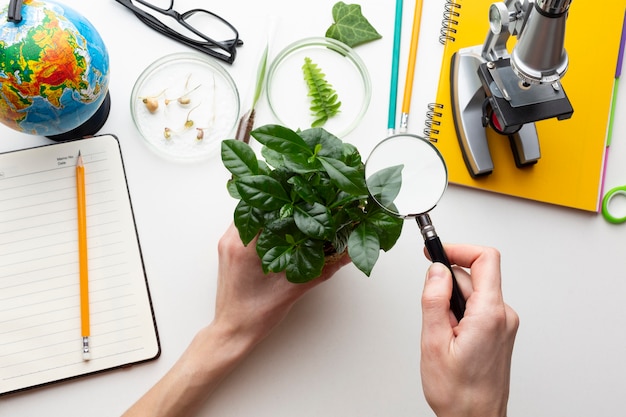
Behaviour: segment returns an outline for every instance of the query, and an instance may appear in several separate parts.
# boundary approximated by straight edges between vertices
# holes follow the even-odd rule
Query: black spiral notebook
[[[114,135],[103,135],[90,138],[58,143],[0,154],[0,395],[6,394],[155,359],[161,354],[159,340],[119,144]],[[89,272],[90,338],[91,360],[83,360],[79,292],[79,270],[75,165],[79,150],[85,163],[85,174]]]

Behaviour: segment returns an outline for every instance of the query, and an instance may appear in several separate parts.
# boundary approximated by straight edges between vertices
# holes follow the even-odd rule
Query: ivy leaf
[[[340,1],[333,6],[332,13],[334,22],[328,29],[326,33],[326,37],[332,38],[344,43],[349,46],[352,47],[375,40],[382,38],[382,37],[362,14],[361,6],[357,4],[347,4]]]

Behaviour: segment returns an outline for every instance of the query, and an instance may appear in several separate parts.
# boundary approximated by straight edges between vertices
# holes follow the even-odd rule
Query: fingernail
[[[429,268],[427,272],[427,279],[430,280],[437,279],[441,279],[447,276],[448,272],[448,270],[446,266],[438,262],[434,262]]]

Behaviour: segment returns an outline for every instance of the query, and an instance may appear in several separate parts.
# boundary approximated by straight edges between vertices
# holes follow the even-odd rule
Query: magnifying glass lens
[[[447,187],[447,170],[445,162],[438,150],[427,140],[414,135],[402,134],[389,137],[381,142],[375,147],[365,163],[365,175],[368,191],[378,204],[391,214],[403,218],[415,218],[423,236],[425,246],[433,262],[441,262],[450,269],[453,279],[453,286],[450,307],[459,322],[464,315],[465,302],[441,242],[430,219],[428,212],[436,206]]]
[[[368,190],[377,203],[398,217],[413,217],[429,211],[436,206],[447,186],[448,181],[446,165],[440,153],[428,140],[412,135],[396,135],[383,140],[374,148],[365,165],[365,174]]]

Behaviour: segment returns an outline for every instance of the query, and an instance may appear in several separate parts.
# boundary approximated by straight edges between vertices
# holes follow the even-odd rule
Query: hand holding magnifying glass
[[[447,169],[444,159],[436,148],[427,140],[417,136],[408,134],[402,134],[389,137],[378,144],[367,159],[365,166],[365,174],[368,191],[377,203],[390,214],[404,219],[415,218],[420,228],[426,248],[432,261],[443,263],[452,273],[452,268],[430,218],[428,212],[434,208],[443,194],[448,184]],[[462,319],[465,311],[465,301],[453,273],[453,287],[450,306],[458,322]]]

